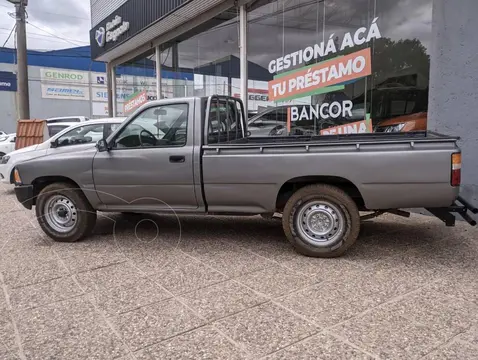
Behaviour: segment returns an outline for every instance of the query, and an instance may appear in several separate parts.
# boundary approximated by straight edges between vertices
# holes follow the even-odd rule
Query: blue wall
[[[43,52],[31,50],[28,50],[28,65],[33,66],[59,68],[86,71],[101,72],[106,72],[106,63],[93,61],[91,59],[89,46],[84,47],[80,47],[68,49]],[[136,63],[136,66],[122,66],[117,68],[117,74],[155,77],[155,62],[145,59]],[[194,77],[192,71],[185,71],[178,73],[168,70],[162,69],[162,78],[166,78],[170,79],[174,78],[185,79],[193,81]],[[16,56],[16,49],[4,48],[0,48],[0,63],[14,64]]]

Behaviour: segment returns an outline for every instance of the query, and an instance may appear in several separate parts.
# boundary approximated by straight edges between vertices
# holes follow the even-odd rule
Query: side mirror
[[[252,132],[248,130],[246,135],[248,136],[246,137],[250,137],[252,133],[250,133]]]
[[[58,140],[53,140],[55,141],[51,141],[51,148],[57,148],[58,146]]]
[[[108,145],[105,139],[102,139],[97,142],[96,147],[97,148],[99,152],[104,152],[109,150]]]

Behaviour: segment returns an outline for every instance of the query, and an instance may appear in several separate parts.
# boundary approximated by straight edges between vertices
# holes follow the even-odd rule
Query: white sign
[[[106,43],[112,42],[116,42],[120,36],[128,31],[130,27],[130,23],[122,20],[121,16],[116,15],[114,19],[106,24],[106,29],[105,27],[101,27],[97,29],[95,35],[95,39],[99,47],[104,47]]]
[[[94,86],[93,88],[92,86],[92,101],[107,102],[108,100],[108,93],[106,87],[98,87]],[[116,96],[118,104],[123,102],[133,94],[135,93],[134,88],[132,87],[117,87],[117,88]]]
[[[89,84],[88,72],[71,70],[66,69],[44,68],[40,69],[42,83],[50,83],[73,84]]]
[[[107,103],[99,102],[92,102],[92,115],[95,116],[108,116],[108,105]],[[117,107],[117,116],[124,116],[123,110],[122,107]]]
[[[88,100],[90,99],[88,87],[72,86],[64,86],[60,84],[41,84],[42,94],[42,98],[51,99],[77,100]]]

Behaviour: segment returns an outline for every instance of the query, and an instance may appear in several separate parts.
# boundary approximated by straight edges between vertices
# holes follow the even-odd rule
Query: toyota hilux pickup
[[[456,212],[472,225],[477,224],[469,214],[478,210],[459,196],[461,163],[461,152],[457,144],[457,138],[429,132],[407,133],[358,134],[315,136],[251,137],[248,131],[242,101],[233,97],[212,96],[160,100],[147,103],[138,109],[107,138],[98,141],[96,147],[72,153],[48,155],[21,163],[14,169],[15,192],[18,199],[28,210],[35,206],[38,222],[43,231],[55,241],[74,242],[86,237],[94,228],[98,212],[205,214],[282,216],[283,229],[286,237],[297,251],[307,256],[334,257],[341,255],[354,243],[359,235],[362,219],[388,212],[406,216],[410,214],[400,209],[425,208],[450,226],[454,226]],[[360,211],[372,211],[369,215],[360,216]]]

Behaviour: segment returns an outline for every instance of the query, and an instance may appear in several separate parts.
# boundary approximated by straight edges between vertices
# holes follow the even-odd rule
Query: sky
[[[89,45],[89,29],[91,28],[90,11],[90,0],[30,0],[27,9],[28,16],[27,33],[27,45],[28,49],[42,50],[49,50],[67,48],[78,46],[85,46]],[[14,13],[14,5],[5,0],[0,0],[0,45],[2,47],[16,21],[8,13]],[[10,47],[14,47],[14,37],[13,34],[5,46]]]

